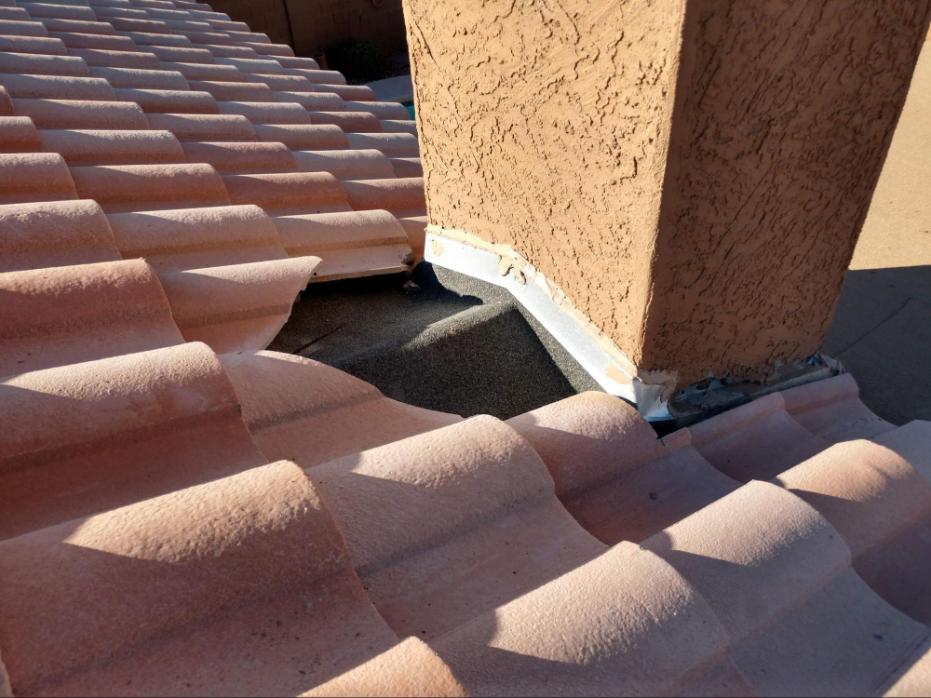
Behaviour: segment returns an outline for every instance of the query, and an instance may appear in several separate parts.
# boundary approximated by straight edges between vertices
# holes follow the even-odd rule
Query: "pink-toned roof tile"
[[[928,448],[931,438],[931,422],[915,422],[875,437],[875,442],[853,441],[838,444],[780,475],[775,482],[787,488],[820,512],[835,527],[852,550],[855,568],[869,585],[892,605],[924,624],[931,624],[931,604],[927,592],[931,579],[931,453]]]
[[[159,271],[203,268],[211,266],[223,266],[276,259],[283,259],[287,257],[277,230],[271,219],[257,206],[226,206],[110,214],[108,218],[116,246],[126,258],[143,257]]]
[[[119,88],[114,90],[115,96],[138,104],[144,112],[151,115],[164,114],[219,114],[219,108],[213,96],[206,92],[190,90],[168,90],[133,88]],[[240,133],[247,131],[247,127],[243,125],[238,129]]]
[[[149,114],[149,122],[153,128],[160,128],[173,132],[181,141],[246,141],[255,140],[255,130],[247,118],[238,114]]]
[[[294,154],[283,143],[249,141],[245,142],[224,142],[185,142],[182,147],[189,162],[209,163],[219,172],[224,174],[249,173],[279,173],[299,170]]]
[[[51,55],[66,55],[68,52],[64,44],[59,39],[46,37],[23,36],[11,35],[0,35],[0,51],[9,52],[32,53]]]
[[[180,163],[185,161],[185,152],[172,132],[161,130],[42,130],[39,134],[42,150],[60,153],[69,165],[96,164],[127,164]]]
[[[426,215],[418,216],[402,215],[397,218],[406,231],[412,248],[417,256],[422,258],[425,246],[426,228],[428,224],[428,219]]]
[[[72,167],[71,171],[77,190],[82,198],[94,199],[108,212],[185,208],[199,206],[227,205],[231,203],[222,179],[209,164],[170,164],[166,165],[117,165]]]
[[[0,376],[173,345],[184,340],[172,318],[166,296],[152,268],[139,260],[49,268],[0,274],[0,346]]]
[[[150,70],[159,69],[161,62],[154,54],[140,51],[124,51],[108,49],[88,49],[70,48],[69,53],[74,56],[79,56],[90,66],[145,69]]]
[[[0,151],[5,153],[20,152],[34,152],[42,149],[38,133],[31,119],[19,116],[0,116]]]
[[[491,417],[480,417],[311,468],[308,474],[322,494],[345,537],[358,572],[374,604],[392,628],[402,636],[434,637],[532,590],[599,555],[605,547],[580,528],[556,499],[551,478],[536,453],[515,431]]]
[[[352,148],[375,148],[392,157],[414,157],[419,156],[419,148],[416,136],[403,133],[350,133],[345,135]]]
[[[340,211],[351,210],[345,193],[338,180],[329,173],[322,172],[306,173],[295,173],[247,175],[227,175],[223,177],[232,203],[241,204],[254,204],[264,208],[269,214],[278,215]]]
[[[296,102],[247,102],[225,101],[218,104],[221,113],[243,115],[256,125],[261,124],[310,124],[310,118],[303,106]]]
[[[625,540],[640,541],[698,510],[734,490],[739,484],[715,469],[691,447],[671,447],[663,444],[635,410],[616,398],[600,393],[585,393],[511,419],[508,423],[524,436],[540,455],[555,481],[558,497],[583,527],[605,543],[613,544]]]
[[[390,161],[396,177],[418,177],[422,179],[424,172],[421,161],[419,157],[405,157],[401,158],[391,158]]]
[[[404,120],[382,119],[381,122],[384,131],[390,133],[404,133],[412,135],[416,137],[417,133],[416,128],[416,122],[412,120]]]
[[[41,98],[83,100],[113,100],[115,96],[112,88],[106,80],[101,78],[46,75],[24,75],[0,74],[0,83],[13,98]]]
[[[50,35],[60,39],[69,49],[74,48],[129,51],[138,50],[135,43],[129,37],[113,34],[90,33],[79,31],[51,31]]]
[[[92,201],[70,201],[17,204],[0,206],[0,230],[4,231],[0,239],[0,272],[5,272],[82,264],[105,261],[116,261],[120,259],[108,221],[99,205]]]
[[[392,177],[381,179],[371,179],[344,181],[343,185],[351,205],[357,210],[374,209],[386,209],[398,215],[413,215],[426,212],[426,206],[422,178],[401,178]]]
[[[205,345],[190,343],[174,347],[20,374],[0,382],[0,393],[8,410],[0,466],[0,502],[7,512],[0,527],[0,539],[113,508],[260,465],[265,462],[240,419],[237,398],[216,356]]]
[[[58,129],[65,128],[88,129],[146,129],[150,126],[145,114],[137,104],[129,102],[109,101],[97,101],[91,102],[80,100],[16,98],[15,103],[16,113],[30,118],[39,128]]]
[[[348,133],[376,133],[382,131],[381,124],[374,115],[362,112],[309,110],[313,124],[330,124],[338,126]]]
[[[14,154],[0,154],[0,204],[4,204],[75,199],[79,197],[72,176],[63,158],[58,153],[16,153]]]
[[[0,18],[0,34],[8,35],[27,36],[38,36],[43,37],[49,35],[44,25],[40,22],[29,20],[12,19]]]
[[[708,602],[730,637],[735,664],[763,695],[859,694],[871,693],[899,668],[901,661],[928,636],[928,628],[909,619],[884,602],[853,572],[849,549],[829,522],[797,497],[773,485],[757,482],[747,485],[646,541],[642,546],[669,562]]]
[[[218,352],[224,352],[261,349],[267,346],[281,330],[290,315],[292,305],[300,293],[308,284],[314,269],[320,263],[317,257],[303,257],[256,262],[161,273],[160,279],[170,304],[173,317],[187,341],[202,341]]]
[[[315,271],[314,279],[319,281],[360,276],[376,270],[386,273],[402,271],[411,252],[411,245],[404,229],[393,215],[386,211],[373,210],[274,217],[273,221],[279,232],[285,249],[292,255],[313,255],[322,258],[321,264]]]
[[[40,75],[82,76],[87,77],[91,75],[89,68],[82,58],[60,55],[43,55],[31,53],[0,52],[0,73],[24,73]]]
[[[753,479],[770,479],[786,469],[826,448],[829,444],[803,427],[785,411],[785,403],[780,393],[774,393],[689,427],[692,443],[697,450],[717,468],[734,479],[744,482]]]
[[[294,150],[310,150],[339,149],[347,147],[346,135],[338,126],[332,125],[278,124],[271,125],[259,124],[255,126],[255,132],[261,140],[282,142]]]
[[[283,90],[281,93],[281,99],[292,101],[300,104],[307,110],[314,111],[339,111],[344,109],[344,103],[338,96],[331,93],[308,90]]]
[[[345,104],[347,109],[351,111],[369,112],[380,119],[387,119],[402,120],[410,117],[405,107],[398,103],[373,101],[355,101],[347,98]]]
[[[319,171],[328,172],[340,179],[371,179],[388,178],[394,176],[394,169],[391,163],[380,150],[330,150],[316,151],[304,150],[294,152],[294,159],[299,170],[310,172]]]
[[[260,449],[269,460],[288,458],[305,467],[311,467],[334,459],[458,422],[458,416],[417,408],[388,399],[373,386],[338,370],[309,359],[275,352],[225,354],[221,359],[241,401],[243,418]]]
[[[211,93],[215,99],[223,101],[275,101],[272,91],[268,86],[260,83],[188,80],[190,89]]]
[[[103,67],[93,67],[89,69],[93,76],[106,79],[113,88],[176,90],[188,90],[188,82],[181,73],[169,70],[151,70],[131,68]]]
[[[395,638],[371,607],[352,569],[339,533],[312,486],[294,464],[278,463],[92,517],[41,530],[0,543],[0,564],[5,583],[0,591],[0,615],[6,619],[0,632],[5,662],[16,692],[52,695],[107,694],[160,695],[226,693],[297,695],[388,648]],[[46,611],[36,616],[36,606]]]

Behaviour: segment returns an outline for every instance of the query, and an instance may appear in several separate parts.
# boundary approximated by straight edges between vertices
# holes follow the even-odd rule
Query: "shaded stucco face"
[[[682,17],[678,2],[575,0],[548,3],[505,0],[407,0],[405,7],[418,102],[419,125],[431,223],[449,228],[457,228],[514,248],[563,289],[578,306],[625,351],[634,354],[640,342],[642,316],[647,298],[652,236],[643,232],[656,230]]]
[[[801,0],[697,0],[621,1],[405,0],[431,223],[510,246],[543,272],[642,370],[676,371],[680,385],[710,375],[762,379],[782,362],[806,358],[819,349],[895,125],[927,25],[930,0],[854,3]]]

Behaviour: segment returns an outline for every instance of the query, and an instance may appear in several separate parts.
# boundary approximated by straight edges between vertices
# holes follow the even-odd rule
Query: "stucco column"
[[[785,363],[806,358],[820,348],[927,30],[930,0],[839,2],[812,0],[405,0],[430,220],[434,231],[447,231],[514,250],[544,276],[643,374],[671,371],[678,386],[709,376],[761,379]]]

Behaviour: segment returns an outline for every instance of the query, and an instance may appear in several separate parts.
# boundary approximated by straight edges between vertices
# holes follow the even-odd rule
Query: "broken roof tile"
[[[219,352],[261,349],[267,346],[281,330],[290,315],[292,305],[300,292],[307,286],[314,269],[320,263],[317,257],[305,257],[271,260],[205,268],[162,272],[160,279],[170,304],[173,317],[187,341],[203,341]]]
[[[222,360],[241,402],[243,418],[260,449],[269,460],[290,459],[307,468],[341,457],[458,422],[460,417],[403,404],[387,398],[373,386],[348,374],[310,359],[276,352],[261,351],[222,355]]]

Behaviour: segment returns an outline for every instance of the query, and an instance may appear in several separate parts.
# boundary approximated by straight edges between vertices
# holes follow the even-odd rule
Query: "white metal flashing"
[[[430,225],[427,229],[425,260],[431,263],[507,289],[515,298],[574,358],[606,392],[634,402],[645,419],[656,421],[670,418],[667,401],[671,386],[667,383],[648,383],[638,376],[632,364],[618,347],[595,328],[543,274],[510,248],[484,243],[468,233]]]

